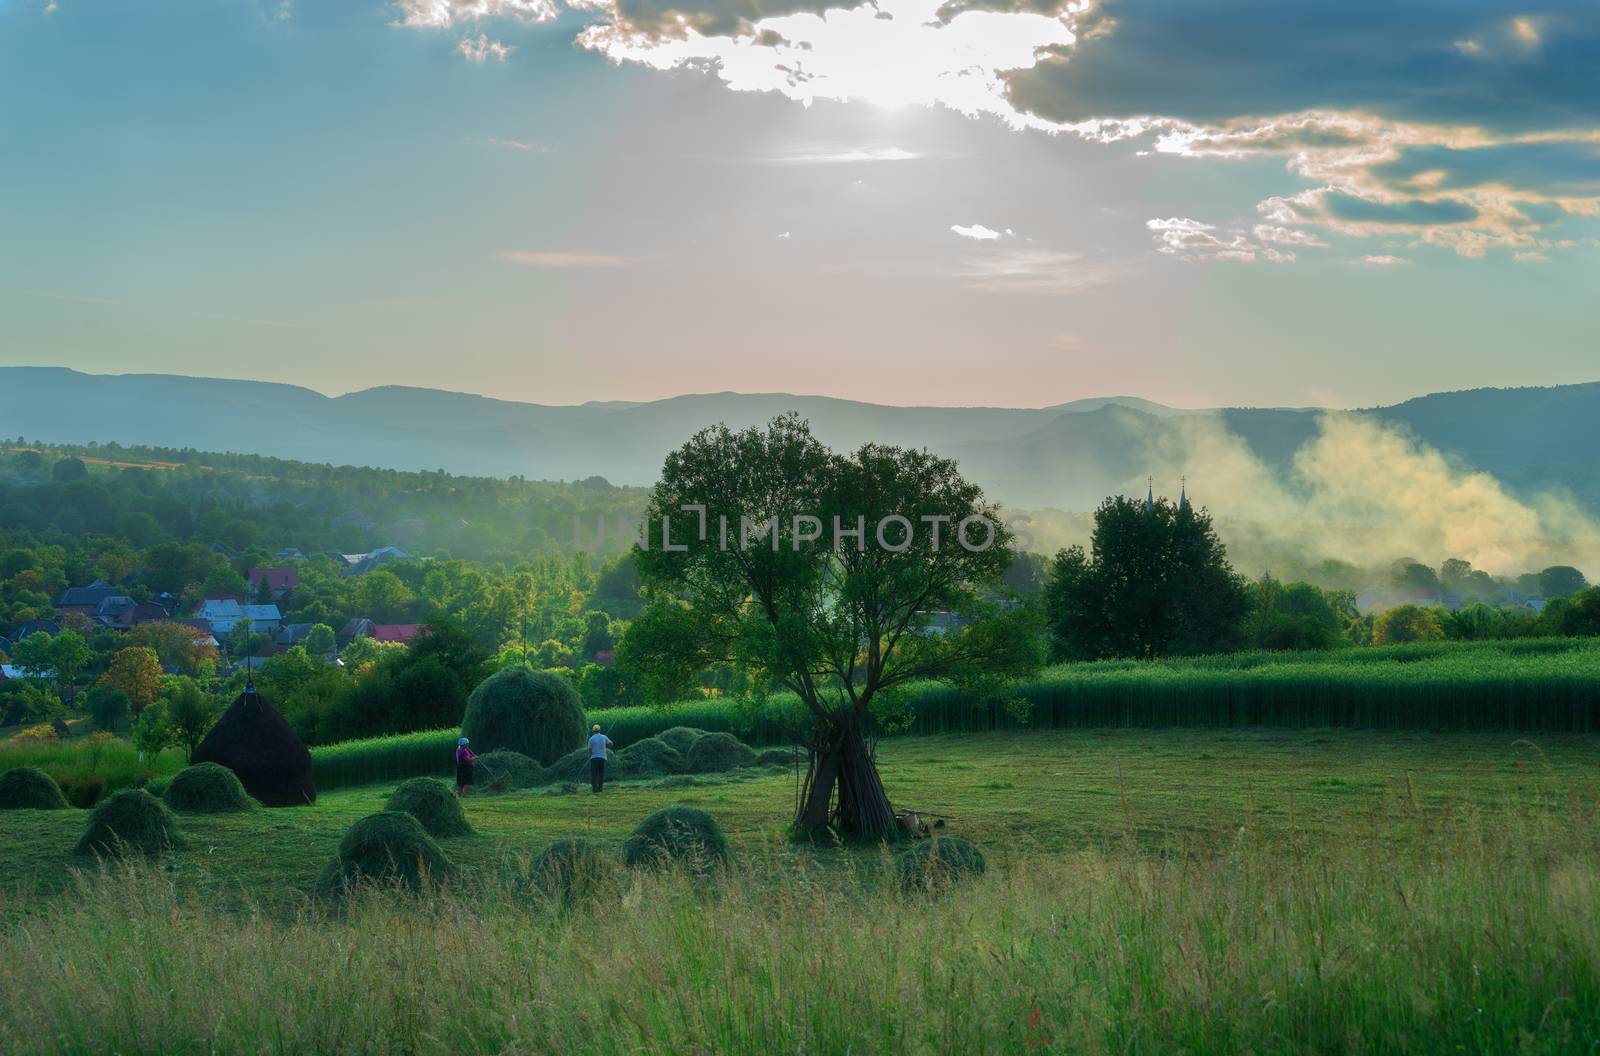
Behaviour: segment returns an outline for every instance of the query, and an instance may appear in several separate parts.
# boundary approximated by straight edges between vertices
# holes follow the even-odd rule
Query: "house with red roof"
[[[275,599],[281,599],[299,584],[298,570],[293,567],[253,567],[248,570],[246,578],[254,595],[259,596],[264,581]]]
[[[371,637],[381,643],[396,643],[409,645],[412,640],[421,635],[427,634],[422,624],[372,624]]]

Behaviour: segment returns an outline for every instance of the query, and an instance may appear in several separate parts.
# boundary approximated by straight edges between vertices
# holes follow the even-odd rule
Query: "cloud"
[[[1268,221],[1274,233],[1230,232],[1255,246],[1256,259],[1270,259],[1262,245],[1313,246],[1330,234],[1364,239],[1405,227],[1435,229],[1420,240],[1474,257],[1493,249],[1546,253],[1565,244],[1550,232],[1574,215],[1600,215],[1600,78],[1591,75],[1600,35],[1591,0],[1534,0],[1520,12],[1496,3],[1355,0],[1342,4],[1287,4],[1276,0],[808,0],[567,0],[566,6],[595,14],[576,42],[619,64],[700,71],[736,91],[773,92],[808,105],[818,100],[855,100],[883,106],[942,106],[966,115],[995,117],[1009,126],[1112,143],[1135,139],[1161,153],[1208,159],[1277,158],[1292,177],[1318,185],[1322,198],[1311,211]],[[399,0],[403,25],[438,27],[491,18],[544,22],[558,15],[557,0]],[[793,163],[905,160],[897,155],[844,149],[796,153]],[[1283,197],[1263,203],[1264,216],[1279,210]]]
[[[1503,134],[1566,128],[1593,121],[1600,108],[1600,78],[1582,76],[1600,45],[1600,24],[1588,0],[1533,0],[1543,11],[1511,18],[1500,4],[1355,0],[1340,4],[1286,4],[1278,0],[1116,0],[1089,6],[1073,22],[1081,44],[1007,78],[1017,109],[1065,124],[1103,118],[1133,119],[1156,115],[1196,125],[1220,125],[1247,115],[1288,114],[1317,110],[1368,114],[1395,123],[1472,127]],[[1463,54],[1456,42],[1479,41],[1479,53]]]
[[[612,255],[563,251],[504,251],[497,254],[497,259],[518,266],[543,269],[570,270],[613,269],[628,267],[635,263],[634,258]]]
[[[786,153],[754,159],[762,163],[792,165],[815,165],[893,162],[916,160],[923,155],[896,147],[824,146],[811,146],[796,149]]]
[[[519,151],[541,154],[548,154],[552,152],[551,148],[537,143],[513,139],[504,139],[493,137],[487,137],[486,142],[491,145]]]
[[[1190,261],[1209,261],[1291,263],[1296,260],[1295,252],[1276,249],[1269,241],[1284,241],[1289,235],[1282,229],[1274,227],[1265,228],[1274,238],[1266,240],[1254,239],[1240,231],[1222,230],[1213,225],[1189,218],[1172,217],[1147,220],[1146,227],[1151,231],[1158,252]]]
[[[1028,67],[1039,61],[1041,47],[1070,45],[1075,39],[1067,20],[1052,12],[966,10],[943,16],[943,0],[889,0],[851,5],[849,0],[798,0],[772,3],[753,0],[697,0],[661,5],[630,0],[616,0],[609,10],[613,20],[589,27],[578,36],[579,43],[619,63],[630,62],[661,70],[688,68],[704,70],[734,90],[776,92],[807,105],[819,99],[863,101],[889,107],[939,104],[963,114],[1017,116],[1006,100],[1002,71]]]
[[[1001,232],[989,228],[980,224],[970,226],[956,225],[951,225],[949,230],[964,238],[979,241],[993,241],[1002,238]]]
[[[395,5],[400,13],[399,25],[416,28],[449,28],[459,23],[501,19],[530,23],[554,21],[561,14],[561,6],[554,0],[397,0]]]
[[[1403,265],[1409,263],[1407,259],[1392,255],[1384,254],[1367,255],[1362,258],[1362,263],[1374,266],[1390,266]]]
[[[464,38],[460,41],[456,50],[470,62],[482,64],[491,59],[503,63],[508,55],[515,50],[514,46],[506,45],[498,41],[489,39],[486,34],[481,33],[475,38]]]
[[[998,249],[965,262],[955,273],[970,288],[992,292],[1016,294],[1073,294],[1119,282],[1135,270],[1125,262],[1091,258],[1079,253],[1029,249],[1013,250]]]

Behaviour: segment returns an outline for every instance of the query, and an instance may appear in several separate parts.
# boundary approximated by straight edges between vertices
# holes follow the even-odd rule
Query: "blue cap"
[[[469,738],[463,736],[458,739],[458,745],[463,746],[470,744]]]

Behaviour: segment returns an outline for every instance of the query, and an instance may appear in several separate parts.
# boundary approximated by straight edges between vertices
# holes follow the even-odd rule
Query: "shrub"
[[[81,809],[89,809],[99,802],[106,789],[107,785],[105,777],[97,772],[84,775],[64,774],[59,777],[60,788],[71,805]]]
[[[174,815],[162,802],[143,789],[127,789],[114,794],[98,806],[91,815],[85,832],[76,847],[76,853],[115,856],[134,854],[153,856],[184,846]]]
[[[353,824],[341,841],[336,857],[323,872],[319,883],[324,891],[341,891],[361,882],[398,885],[413,891],[422,889],[426,884],[444,882],[455,874],[455,867],[412,814],[396,811],[385,811],[362,819]]]
[[[545,766],[583,742],[586,728],[582,701],[566,679],[518,666],[505,668],[484,681],[470,695],[462,721],[462,733],[489,750],[508,749],[528,756]]]
[[[629,747],[617,755],[616,776],[634,778],[655,778],[684,772],[687,763],[683,755],[659,738],[648,738]]]
[[[0,810],[23,809],[66,809],[69,804],[61,789],[50,776],[38,768],[25,766],[12,769],[0,775]]]
[[[686,756],[686,769],[693,773],[723,772],[756,764],[756,755],[752,749],[728,733],[719,732],[705,734],[694,742]]]
[[[623,845],[623,859],[629,866],[654,867],[676,863],[686,866],[692,871],[703,873],[726,864],[728,857],[727,842],[719,824],[708,814],[696,808],[675,804],[649,815],[633,830]]]
[[[497,791],[502,783],[511,788],[524,788],[544,783],[546,770],[533,759],[516,751],[500,750],[483,754],[479,757],[478,774],[484,787]]]
[[[895,862],[897,877],[903,889],[910,890],[927,890],[940,888],[981,875],[986,871],[986,861],[980,850],[970,842],[959,837],[942,836],[920,842],[900,853]]]
[[[167,805],[174,810],[189,813],[230,813],[252,810],[256,805],[246,792],[238,777],[229,769],[216,763],[202,762],[186,768],[173,777],[161,794]]]
[[[704,735],[705,731],[691,727],[677,726],[665,730],[654,736],[685,756],[697,740]]]
[[[435,778],[421,777],[408,780],[399,785],[385,805],[385,812],[402,812],[415,817],[430,836],[443,838],[470,834],[473,830],[467,821],[459,801],[447,785]]]
[[[566,838],[551,843],[535,857],[530,870],[530,877],[535,887],[547,896],[565,901],[585,900],[605,895],[614,889],[616,879],[614,863],[599,849],[583,838]]]
[[[132,705],[128,694],[121,689],[108,683],[100,683],[90,688],[85,695],[85,707],[95,726],[101,730],[110,731],[118,729],[126,724],[132,712]]]
[[[230,705],[193,752],[192,762],[215,762],[233,771],[249,794],[266,807],[305,805],[316,801],[309,752],[282,715],[257,692],[248,689]]]

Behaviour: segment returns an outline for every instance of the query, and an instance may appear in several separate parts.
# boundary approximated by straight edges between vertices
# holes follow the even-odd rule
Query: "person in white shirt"
[[[605,768],[608,757],[608,750],[613,743],[601,730],[600,725],[595,724],[588,742],[590,754],[590,764],[592,792],[598,795],[603,789]]]

